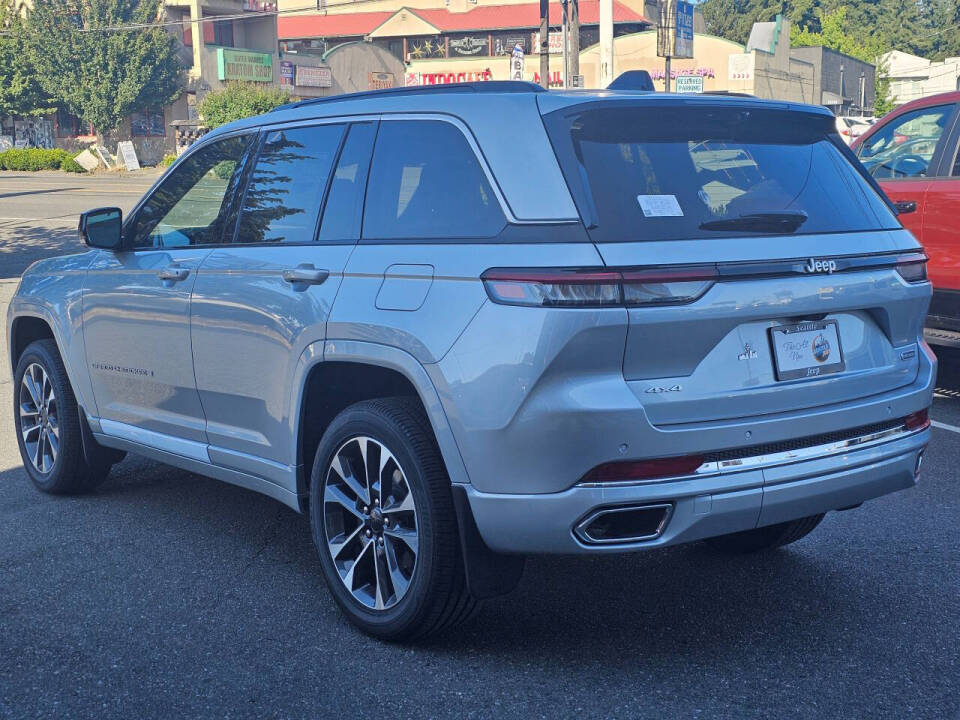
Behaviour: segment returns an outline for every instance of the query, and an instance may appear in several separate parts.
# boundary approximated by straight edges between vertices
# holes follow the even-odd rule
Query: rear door
[[[192,295],[192,339],[198,391],[205,412],[211,459],[222,465],[254,473],[283,484],[288,480],[296,457],[290,398],[295,366],[307,344],[323,339],[329,313],[341,282],[344,266],[359,236],[364,189],[377,122],[338,122],[270,128],[261,134],[259,152],[251,167],[234,234],[229,242],[213,250],[201,266]]]
[[[784,110],[747,102],[724,106],[715,102],[662,103],[653,100],[555,112],[544,117],[577,203],[606,264],[623,271],[629,324],[623,371],[654,425],[699,423],[786,412],[858,399],[910,383],[918,371],[916,344],[929,290],[908,285],[893,268],[901,252],[919,249],[878,194],[840,151],[831,116]]]

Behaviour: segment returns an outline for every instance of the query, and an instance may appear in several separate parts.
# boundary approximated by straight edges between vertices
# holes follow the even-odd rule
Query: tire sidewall
[[[432,500],[424,479],[424,468],[392,421],[367,408],[350,408],[334,420],[325,433],[319,445],[311,475],[310,496],[311,529],[326,580],[337,602],[345,612],[366,630],[375,634],[394,635],[417,623],[421,614],[426,611],[426,599],[430,596],[434,566],[436,559]],[[395,606],[386,610],[374,611],[358,602],[344,585],[335,567],[327,546],[322,495],[326,474],[334,455],[348,440],[359,436],[368,436],[385,446],[399,462],[414,498],[418,527],[418,553],[413,578],[405,594]]]
[[[13,395],[14,424],[19,448],[24,469],[34,484],[42,491],[53,492],[64,483],[66,475],[72,472],[68,456],[70,449],[79,439],[72,437],[74,424],[65,421],[65,415],[71,407],[72,390],[69,386],[67,379],[63,377],[56,360],[41,343],[30,344],[20,358],[15,372]],[[57,402],[59,441],[57,456],[51,471],[45,474],[35,468],[28,454],[22,433],[19,407],[22,380],[26,370],[32,364],[39,364],[45,371],[53,387]]]

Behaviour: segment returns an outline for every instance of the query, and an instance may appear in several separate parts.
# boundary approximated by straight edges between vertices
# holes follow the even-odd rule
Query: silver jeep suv
[[[213,131],[177,161],[122,222],[118,208],[95,209],[81,216],[79,232],[89,251],[36,263],[25,273],[9,311],[9,345],[15,369],[15,420],[24,467],[39,489],[58,494],[93,489],[128,451],[267,494],[308,515],[328,585],[342,610],[365,631],[384,638],[416,638],[465,618],[482,599],[514,588],[527,553],[604,553],[644,550],[702,539],[737,553],[784,545],[809,533],[825,514],[914,484],[926,443],[936,362],[921,334],[931,291],[922,250],[836,133],[833,117],[825,109],[749,99],[628,92],[546,92],[524,83],[487,83],[364,93],[302,102]]]

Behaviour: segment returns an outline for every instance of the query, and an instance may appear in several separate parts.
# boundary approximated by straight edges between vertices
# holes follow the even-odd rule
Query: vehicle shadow
[[[487,601],[476,616],[463,625],[420,644],[421,649],[441,657],[462,658],[465,651],[511,662],[522,643],[523,653],[548,657],[559,666],[604,665],[612,667],[675,661],[689,653],[726,653],[749,646],[773,653],[778,649],[770,630],[816,622],[821,633],[839,633],[850,617],[834,611],[838,597],[852,599],[846,578],[831,570],[818,549],[811,553],[808,540],[793,547],[749,556],[727,557],[698,544],[635,554],[599,557],[530,557],[521,584],[509,595]],[[261,586],[268,576],[271,584],[268,594],[244,598],[247,603],[263,603],[263,614],[293,595],[304,599],[297,613],[305,623],[324,615],[340,625],[335,632],[364,640],[335,609],[320,572],[307,519],[261,495],[146,460],[131,457],[115,469],[115,475],[91,495],[68,498],[47,497],[32,490],[22,468],[0,472],[0,487],[10,488],[0,506],[0,517],[45,502],[79,503],[76,542],[82,542],[87,518],[93,512],[101,521],[129,526],[134,533],[157,531],[176,538],[176,545],[203,547],[215,555],[243,559],[245,578],[237,578],[230,592],[245,593],[244,585]],[[853,602],[882,603],[883,598],[855,597]],[[155,582],[176,584],[177,577],[157,577]],[[276,575],[276,565],[284,565],[283,575]]]

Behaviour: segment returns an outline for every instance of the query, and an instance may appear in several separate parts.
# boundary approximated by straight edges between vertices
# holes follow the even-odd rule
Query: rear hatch
[[[914,381],[918,370],[917,342],[930,293],[919,248],[837,136],[832,115],[816,109],[749,101],[653,97],[592,100],[545,111],[544,121],[584,222],[606,265],[622,272],[629,323],[622,370],[656,426],[722,421],[824,406],[886,392]]]

